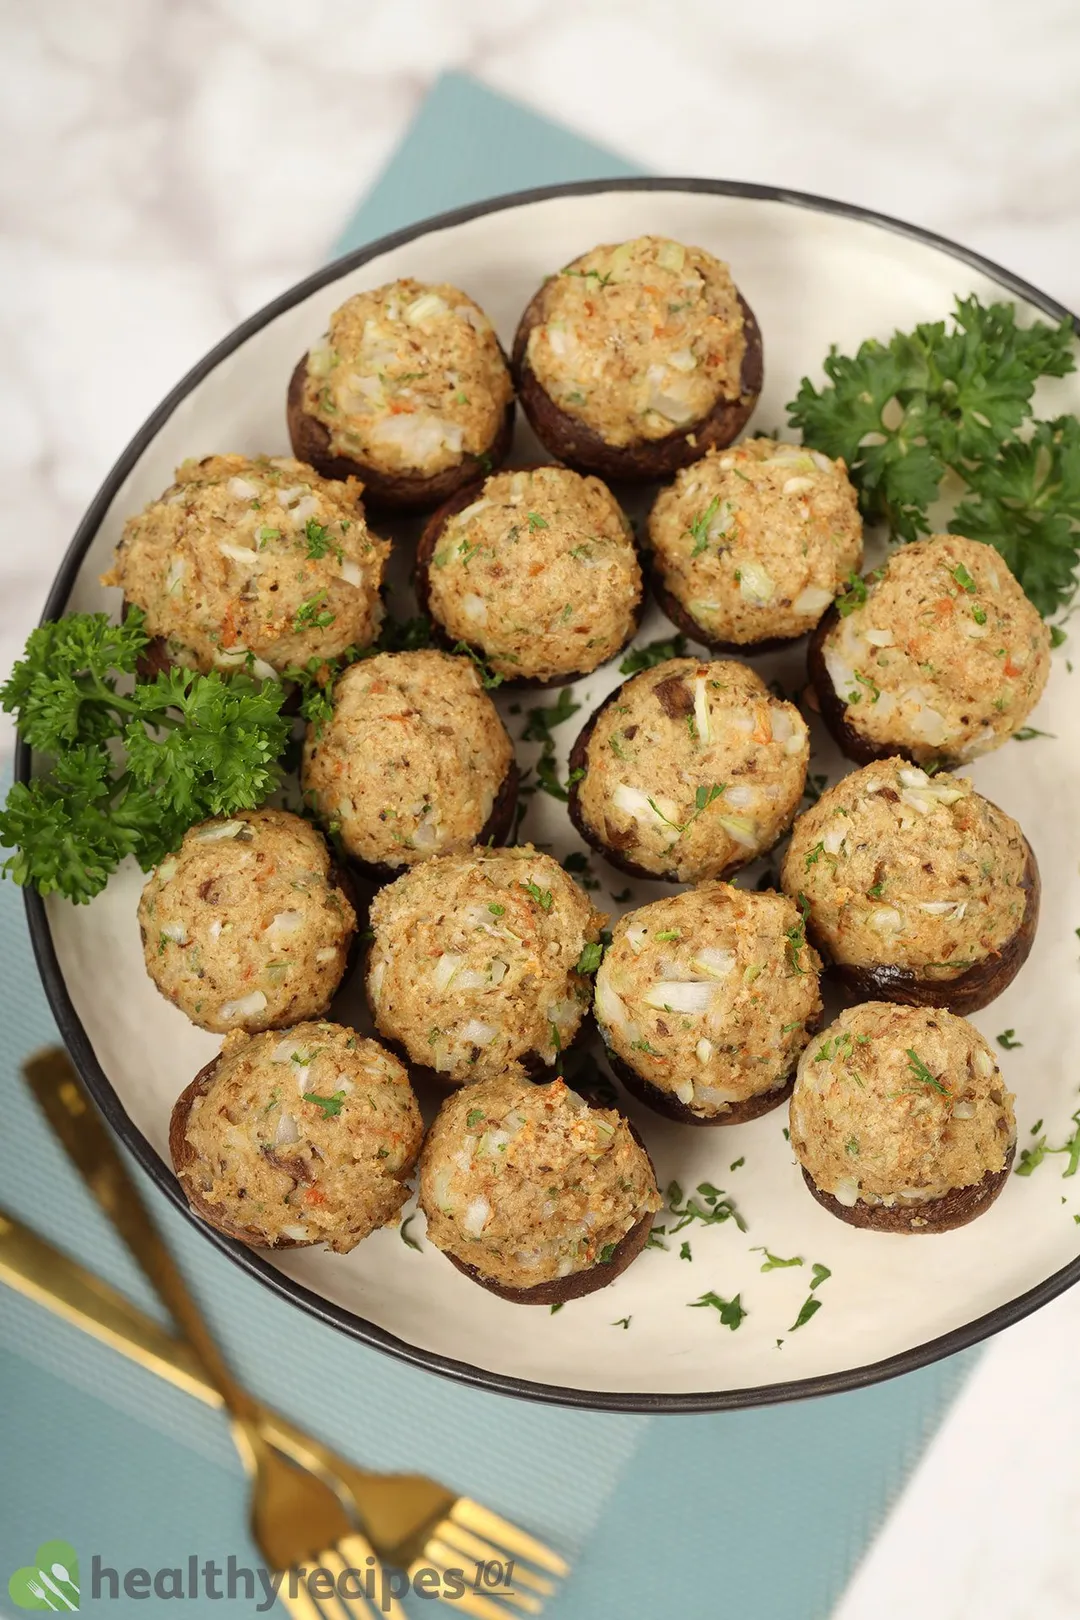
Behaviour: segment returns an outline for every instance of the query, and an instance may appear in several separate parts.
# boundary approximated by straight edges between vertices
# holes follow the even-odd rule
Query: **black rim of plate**
[[[163,1193],[225,1254],[281,1297],[363,1343],[417,1366],[471,1386],[535,1401],[590,1410],[639,1413],[698,1412],[741,1409],[854,1390],[921,1368],[976,1344],[1029,1315],[1080,1280],[1080,1257],[1011,1301],[939,1337],[872,1364],[789,1382],[710,1392],[672,1393],[598,1391],[546,1384],[491,1371],[412,1345],[294,1281],[257,1253],[213,1230],[192,1213],[173,1173],[133,1123],[97,1059],[62,977],[42,899],[27,889],[25,899],[33,950],[51,1009],[78,1071],[110,1126]],[[622,191],[698,193],[782,203],[875,226],[933,248],[987,275],[1004,289],[1057,319],[1079,320],[1061,304],[987,258],[929,230],[859,206],[779,187],[710,179],[645,177],[587,181],[522,190],[448,211],[395,232],[326,265],[248,318],[192,368],[143,424],[110,471],[74,535],[48,597],[42,618],[55,618],[64,612],[83,558],[121,484],[153,438],[195,386],[250,337],[307,296],[384,253],[421,237],[494,213],[556,198]],[[31,750],[19,739],[15,764],[16,781],[29,780]]]

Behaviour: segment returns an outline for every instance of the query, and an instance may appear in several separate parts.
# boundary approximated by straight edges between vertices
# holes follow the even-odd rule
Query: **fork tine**
[[[508,1620],[508,1611],[505,1606],[467,1588],[464,1593],[443,1599],[461,1613],[474,1616],[476,1620]],[[442,1558],[435,1550],[437,1543],[429,1543],[422,1557],[414,1562],[409,1571],[411,1579],[419,1570],[431,1568],[444,1575],[451,1568],[461,1568],[454,1562],[452,1549],[444,1548]]]
[[[495,1594],[501,1602],[531,1614],[539,1614],[543,1606],[542,1600],[526,1593],[518,1592],[510,1584],[491,1589],[495,1601]],[[433,1536],[425,1546],[423,1556],[429,1559],[434,1567],[439,1567],[439,1563],[449,1563],[451,1567],[460,1568],[460,1559],[455,1548]],[[501,1610],[504,1617],[507,1611]]]
[[[508,1552],[527,1559],[538,1567],[556,1575],[564,1576],[569,1573],[569,1565],[560,1555],[540,1541],[472,1499],[460,1497],[451,1510],[450,1517],[454,1522],[496,1543]]]
[[[505,1551],[457,1525],[450,1519],[444,1519],[434,1528],[433,1537],[468,1555],[479,1563],[505,1559]],[[556,1590],[555,1584],[545,1576],[537,1574],[523,1565],[515,1557],[514,1564],[514,1582],[546,1596],[551,1596]]]
[[[377,1559],[375,1563],[376,1586],[379,1590],[378,1600],[373,1600],[360,1595],[343,1594],[340,1589],[340,1578],[347,1568],[364,1572],[367,1558],[375,1556],[371,1544],[360,1533],[353,1533],[319,1555],[319,1563],[331,1572],[339,1584],[336,1602],[349,1620],[371,1620],[372,1615],[386,1615],[391,1620],[408,1620],[397,1598],[387,1591],[384,1603],[381,1588],[381,1566]]]
[[[286,1569],[278,1593],[278,1599],[284,1606],[293,1620],[324,1620],[321,1611],[302,1583],[298,1582],[296,1592],[290,1594],[289,1583],[291,1572]]]

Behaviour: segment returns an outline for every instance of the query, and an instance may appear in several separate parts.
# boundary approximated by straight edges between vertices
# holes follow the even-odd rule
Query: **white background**
[[[83,507],[131,433],[180,374],[237,321],[316,264],[402,134],[436,73],[457,66],[657,171],[768,181],[848,199],[920,222],[985,252],[1079,309],[1080,9],[1072,0],[937,0],[781,0],[736,6],[712,0],[38,0],[0,0],[0,485],[5,523],[0,550],[0,672],[15,657]],[[836,1620],[1074,1620],[1080,1612],[1080,1375],[1080,1300],[1065,1299],[999,1340],[983,1361],[838,1610]]]

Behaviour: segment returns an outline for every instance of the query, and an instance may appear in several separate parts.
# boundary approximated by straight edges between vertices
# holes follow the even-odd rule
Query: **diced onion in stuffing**
[[[819,586],[807,586],[796,596],[792,604],[794,610],[797,614],[819,617],[833,600],[833,593]]]
[[[462,597],[462,611],[468,619],[479,624],[486,623],[488,614],[487,606],[483,598],[474,593],[468,593]]]
[[[224,1020],[229,1021],[235,1018],[244,1019],[257,1016],[265,1010],[268,1004],[265,994],[260,990],[255,990],[235,1000],[222,1004],[219,1010],[219,1016]]]
[[[276,913],[269,925],[268,931],[280,935],[287,935],[297,932],[302,925],[303,919],[301,912],[293,910]]]
[[[164,883],[173,877],[177,869],[178,863],[174,857],[170,857],[156,869],[156,877],[159,882]]]
[[[337,947],[330,946],[324,947],[317,951],[314,958],[316,964],[323,965],[336,959],[339,953]]]
[[[775,594],[775,582],[763,566],[753,561],[745,561],[738,564],[740,595],[752,605],[764,606],[771,602]]]
[[[416,849],[424,851],[433,851],[438,847],[440,840],[440,834],[438,826],[434,821],[426,819],[420,822],[412,836],[411,843]]]
[[[449,312],[449,307],[443,298],[437,294],[430,292],[422,295],[407,306],[404,312],[404,318],[408,324],[417,325],[429,320],[440,317]]]
[[[510,1140],[509,1132],[499,1129],[485,1131],[476,1144],[475,1153],[477,1157],[494,1157],[505,1149]]]
[[[505,977],[508,971],[508,964],[504,961],[500,959],[493,959],[489,968],[489,978],[492,985],[499,985]]]
[[[737,1094],[728,1089],[695,1084],[693,1101],[707,1108],[719,1108],[738,1100]]]
[[[757,794],[754,788],[746,784],[737,784],[727,788],[724,798],[726,804],[737,810],[743,810],[751,808],[756,802]]]
[[[193,835],[198,841],[216,841],[234,838],[246,829],[247,823],[237,820],[209,823]]]
[[[291,1114],[283,1112],[279,1118],[274,1137],[274,1146],[281,1146],[297,1142],[300,1138],[300,1133],[295,1119]]]
[[[977,1112],[976,1106],[973,1101],[961,1100],[954,1103],[952,1110],[952,1117],[959,1119],[970,1119],[975,1117]]]
[[[704,1065],[708,1063],[714,1051],[713,1043],[706,1039],[702,1038],[696,1044],[695,1051],[698,1061]]]
[[[709,946],[698,950],[692,959],[692,966],[712,978],[720,979],[729,975],[734,968],[736,959],[735,951],[728,948]]]
[[[951,914],[954,920],[958,921],[963,919],[966,911],[966,901],[945,900],[939,901],[918,902],[918,908],[925,913],[932,916],[943,916]]]
[[[305,1243],[310,1239],[306,1226],[298,1223],[291,1223],[281,1228],[282,1235],[297,1243]]]
[[[361,587],[363,580],[363,573],[358,563],[352,559],[344,558],[339,567],[339,577],[350,586]]]
[[[683,269],[685,262],[685,248],[680,244],[673,241],[664,241],[657,250],[657,263],[661,268],[677,272]]]
[[[846,1177],[840,1179],[833,1190],[833,1195],[839,1203],[846,1207],[853,1207],[857,1204],[859,1197],[859,1183],[852,1178]]]
[[[813,480],[807,477],[795,476],[786,480],[781,491],[786,495],[801,494],[810,491],[814,488]]]
[[[368,993],[373,1005],[377,1005],[380,998],[387,965],[382,961],[378,961],[372,967],[368,976]]]
[[[461,966],[464,958],[458,953],[444,953],[435,964],[432,975],[434,986],[437,992],[441,993],[445,992]]]
[[[822,842],[826,854],[833,855],[838,855],[846,838],[846,829],[841,825],[834,825],[829,827],[823,837]]]
[[[872,645],[880,648],[889,646],[894,644],[895,639],[893,631],[888,628],[877,628],[871,627],[863,631],[863,638]]]
[[[493,1025],[477,1019],[471,1019],[461,1028],[460,1037],[465,1044],[484,1047],[490,1044],[496,1038],[498,1031]]]
[[[257,498],[259,491],[257,486],[248,480],[238,476],[233,476],[228,482],[227,488],[230,494],[237,499],[250,501]]]
[[[734,842],[745,848],[756,848],[759,836],[756,822],[748,816],[732,815],[718,815],[717,820]]]
[[[244,565],[258,567],[261,561],[254,548],[236,545],[230,542],[221,541],[218,546],[219,552],[227,558],[240,562]]]
[[[469,1201],[462,1218],[462,1226],[467,1235],[475,1237],[480,1236],[492,1213],[490,1205],[485,1198],[477,1197]]]
[[[643,947],[647,936],[647,929],[641,925],[633,925],[627,928],[626,937],[627,942],[635,953],[639,954]]]
[[[435,1201],[441,1212],[447,1214],[453,1213],[454,1201],[450,1192],[450,1186],[452,1178],[452,1171],[447,1167],[443,1166],[435,1170],[432,1179],[432,1189]]]
[[[658,827],[666,827],[677,836],[678,828],[670,825],[677,817],[677,807],[672,800],[656,796],[651,798],[641,790],[620,782],[615,788],[612,796],[614,807],[639,822]]]
[[[649,988],[643,998],[647,1005],[660,1010],[668,1008],[677,1013],[698,1014],[706,1011],[716,991],[715,982],[688,981],[660,981]]]
[[[993,1074],[995,1067],[994,1060],[990,1053],[980,1047],[975,1051],[973,1060],[976,1071],[985,1078]]]
[[[184,921],[166,923],[160,930],[162,937],[180,944],[186,943],[187,938],[187,930]]]
[[[686,1106],[691,1105],[694,1099],[694,1084],[691,1079],[679,1081],[674,1088],[674,1095]]]
[[[820,471],[827,472],[835,471],[835,465],[829,458],[819,451],[813,450],[809,452],[811,460]]]
[[[631,1041],[639,1038],[639,1030],[630,1018],[628,1010],[622,999],[611,986],[606,976],[602,977],[598,974],[595,993],[595,1011],[600,1022],[618,1031],[626,1040]]]
[[[883,906],[872,909],[868,915],[867,924],[877,932],[884,934],[899,932],[904,928],[902,914],[895,907]]]
[[[706,689],[706,682],[704,677],[696,677],[694,683],[694,716],[696,732],[699,740],[704,743],[711,741],[711,734]]]
[[[182,558],[174,558],[169,567],[165,581],[165,590],[168,595],[176,595],[180,593],[183,580],[187,570],[186,560]]]
[[[685,349],[670,353],[667,358],[668,365],[677,371],[684,373],[691,372],[697,368],[697,360],[692,351]]]

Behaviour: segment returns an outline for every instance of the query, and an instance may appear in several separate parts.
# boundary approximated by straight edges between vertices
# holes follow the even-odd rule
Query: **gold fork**
[[[556,1588],[551,1577],[565,1577],[570,1566],[551,1548],[479,1503],[420,1475],[382,1475],[362,1470],[260,1403],[231,1378],[136,1187],[62,1048],[52,1048],[35,1055],[24,1064],[23,1073],[47,1120],[94,1195],[184,1332],[187,1344],[160,1332],[152,1359],[154,1370],[214,1403],[225,1396],[216,1376],[207,1368],[203,1353],[206,1344],[243,1404],[245,1433],[254,1433],[283,1468],[279,1451],[330,1487],[354,1510],[371,1544],[364,1551],[406,1570],[411,1578],[427,1568],[444,1575],[461,1568],[462,1558],[474,1564],[477,1587],[483,1570],[500,1564],[513,1570],[514,1587],[499,1588],[498,1597],[520,1611],[536,1614]],[[475,1588],[454,1595],[455,1606],[481,1620],[506,1620],[508,1608]],[[124,1344],[107,1333],[103,1336],[143,1361],[147,1335],[136,1327],[134,1340]],[[86,1273],[98,1296],[106,1286]],[[79,1325],[98,1331],[85,1311]],[[77,1263],[57,1256],[71,1270]],[[43,1291],[33,1296],[52,1303]],[[18,1271],[10,1280],[21,1287]],[[135,1309],[117,1295],[130,1313]]]
[[[336,1595],[340,1610],[323,1610],[305,1585],[306,1570],[311,1564],[328,1571],[338,1582],[346,1568],[366,1572],[375,1556],[330,1484],[317,1475],[289,1463],[268,1441],[261,1429],[257,1402],[232,1374],[110,1139],[80,1090],[67,1054],[55,1048],[28,1059],[23,1073],[52,1124],[54,1117],[53,1098],[68,1097],[60,1110],[71,1127],[60,1138],[180,1328],[207,1380],[215,1387],[229,1415],[233,1437],[251,1483],[250,1521],[253,1539],[269,1570],[282,1575],[279,1597],[295,1620],[317,1620],[342,1611],[353,1620],[369,1620],[373,1613],[360,1590]],[[391,1595],[382,1612],[403,1620],[404,1612]]]

